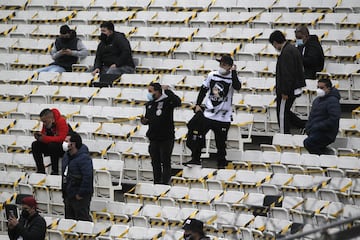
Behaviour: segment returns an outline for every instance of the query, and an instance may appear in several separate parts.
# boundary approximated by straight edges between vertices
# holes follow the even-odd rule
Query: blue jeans
[[[65,68],[62,67],[57,65],[49,65],[49,66],[35,70],[39,73],[42,72],[59,72],[61,73],[66,71]]]

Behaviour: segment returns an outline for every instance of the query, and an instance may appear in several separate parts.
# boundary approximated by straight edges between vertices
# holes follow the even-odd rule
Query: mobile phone
[[[16,205],[14,204],[6,204],[5,207],[6,215],[6,219],[10,219],[8,218],[13,217],[17,219],[18,217],[18,210]]]

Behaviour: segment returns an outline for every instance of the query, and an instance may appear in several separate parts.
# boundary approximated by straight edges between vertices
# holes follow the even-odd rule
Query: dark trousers
[[[37,172],[41,173],[45,173],[45,169],[43,159],[43,155],[48,156],[50,156],[52,169],[52,173],[59,173],[59,165],[58,165],[60,156],[63,156],[64,152],[62,148],[62,143],[54,143],[56,142],[45,143],[38,141],[34,141],[32,144],[32,151],[33,157],[35,161],[37,169]]]
[[[154,183],[157,184],[169,184],[169,183],[171,176],[171,155],[173,150],[174,144],[174,140],[172,139],[168,139],[170,140],[165,140],[159,141],[155,140],[151,140],[149,146],[149,151],[153,168]]]
[[[230,123],[228,122],[222,122],[205,118],[204,119],[203,123],[204,135],[211,129],[214,133],[215,137],[215,141],[217,150],[217,154],[218,166],[225,166],[226,164],[226,143],[228,131],[230,127]],[[192,149],[192,160],[195,161],[199,162],[200,160],[201,152],[201,148],[198,146]]]
[[[303,142],[304,146],[308,151],[310,153],[319,155],[328,153],[329,151],[327,148],[328,145],[334,141],[320,134],[310,134]]]
[[[75,198],[67,199],[64,200],[65,210],[65,217],[66,219],[70,219],[86,221],[92,221],[92,219],[90,215],[90,208],[91,196],[87,196],[85,197],[84,197],[80,200],[76,200]]]
[[[277,95],[276,99],[277,103],[276,107],[277,109],[277,116],[278,122],[280,129],[280,133],[288,134],[290,133],[290,129],[292,125],[297,127],[300,128],[304,128],[305,124],[296,114],[291,111],[291,108],[296,98],[295,96],[289,96],[287,100],[282,100],[282,96],[281,95]]]

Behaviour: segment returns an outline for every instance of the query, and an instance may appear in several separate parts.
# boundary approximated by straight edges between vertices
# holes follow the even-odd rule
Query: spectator
[[[305,130],[308,136],[304,141],[304,146],[308,151],[309,153],[316,154],[320,155],[329,152],[326,146],[335,141],[338,132],[339,126],[339,121],[341,114],[341,109],[339,101],[340,95],[337,89],[333,87],[331,81],[327,79],[322,79],[318,81],[317,96],[313,102],[309,118],[307,122]]]
[[[93,168],[92,161],[87,146],[82,143],[81,137],[79,134],[72,132],[66,138],[62,146],[65,152],[62,163],[62,190],[65,208],[65,219],[71,219],[87,221],[92,221],[90,214],[90,204],[93,191]]]
[[[174,108],[181,106],[181,99],[171,91],[167,85],[162,86],[158,83],[150,83],[148,90],[148,99],[149,101],[146,105],[146,111],[145,116],[141,118],[141,123],[149,126],[146,136],[150,139],[149,151],[152,162],[154,179],[154,183],[169,184],[171,173],[171,156],[174,144],[174,140],[175,136],[174,131],[174,125],[173,114]]]
[[[87,49],[80,39],[76,37],[76,33],[75,30],[71,30],[68,25],[62,25],[60,28],[60,36],[55,41],[55,43],[52,48],[50,53],[54,61],[53,63],[46,67],[38,69],[37,72],[66,72],[64,71],[71,72],[72,70],[72,65],[78,62],[79,58],[84,58],[89,54]]]
[[[28,196],[23,198],[21,202],[22,204],[22,210],[21,215],[18,221],[14,216],[10,216],[8,220],[8,233],[10,240],[16,240],[20,239],[25,240],[44,240],[46,233],[46,223],[43,217],[38,214],[37,207],[37,202],[32,196]]]
[[[310,35],[307,26],[300,26],[296,28],[295,33],[296,41],[296,45],[302,56],[304,69],[304,79],[316,79],[316,72],[322,72],[324,65],[324,53],[321,45],[316,35]]]
[[[51,174],[58,175],[58,165],[59,159],[64,153],[62,149],[62,143],[67,135],[69,130],[71,130],[66,122],[65,118],[61,116],[59,110],[54,108],[55,109],[45,109],[41,111],[40,116],[40,120],[42,121],[43,125],[41,132],[35,132],[34,136],[36,140],[32,144],[32,151],[33,157],[35,161],[38,173],[45,173],[45,168],[43,160],[43,154],[46,156],[50,156],[51,160],[52,171]]]
[[[301,55],[297,49],[286,40],[282,32],[275,30],[270,36],[269,41],[280,54],[277,61],[276,68],[276,95],[278,124],[280,128],[280,133],[290,134],[290,130],[291,124],[299,128],[304,128],[305,124],[297,115],[290,110],[297,96],[301,95],[302,90],[301,88],[305,86],[305,81],[303,75],[303,67]]]
[[[132,56],[131,47],[123,32],[115,32],[113,23],[109,22],[103,22],[100,26],[101,32],[100,38],[101,42],[99,44],[97,48],[96,56],[94,64],[94,71],[91,73],[94,75],[98,73],[114,74],[133,73],[135,72],[135,65]]]
[[[205,235],[203,228],[203,222],[199,220],[191,218],[189,218],[185,220],[183,227],[184,231],[184,235],[183,236],[184,240],[210,240],[210,238],[206,236]]]
[[[233,64],[233,60],[230,55],[223,55],[218,61],[220,62],[220,66],[219,70],[210,72],[201,87],[196,103],[195,112],[203,111],[204,116],[202,129],[204,136],[210,129],[214,131],[217,150],[218,167],[223,169],[227,165],[226,154],[226,145],[227,135],[230,125],[232,117],[232,99],[234,90],[238,90],[241,88],[241,84],[238,78],[236,70],[236,65]],[[196,144],[192,149],[192,160],[188,162],[185,165],[192,164],[200,165],[201,149],[201,144]],[[210,90],[205,102],[205,111],[200,106],[206,95],[209,90]]]

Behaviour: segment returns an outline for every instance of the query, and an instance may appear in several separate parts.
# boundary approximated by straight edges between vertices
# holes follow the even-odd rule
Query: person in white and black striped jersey
[[[303,65],[302,58],[298,50],[295,46],[286,41],[285,37],[281,31],[277,30],[270,35],[269,41],[278,52],[279,50],[279,54],[276,66],[276,91],[277,113],[278,121],[280,129],[280,133],[289,134],[291,126],[292,125],[302,129],[305,127],[305,122],[300,119],[296,114],[291,111],[291,108],[296,98],[302,94],[302,87],[306,86],[304,78]]]
[[[217,59],[220,63],[219,69],[209,73],[202,85],[196,102],[195,112],[203,111],[204,117],[203,125],[204,135],[210,130],[213,130],[215,137],[217,152],[218,168],[223,168],[227,165],[226,154],[226,145],[227,135],[232,118],[232,101],[234,90],[238,90],[242,87],[237,75],[236,67],[230,55],[223,55],[221,59]],[[201,148],[200,146],[192,149],[192,160],[184,164],[195,164],[200,165]],[[200,106],[205,98],[206,96],[204,111]]]

